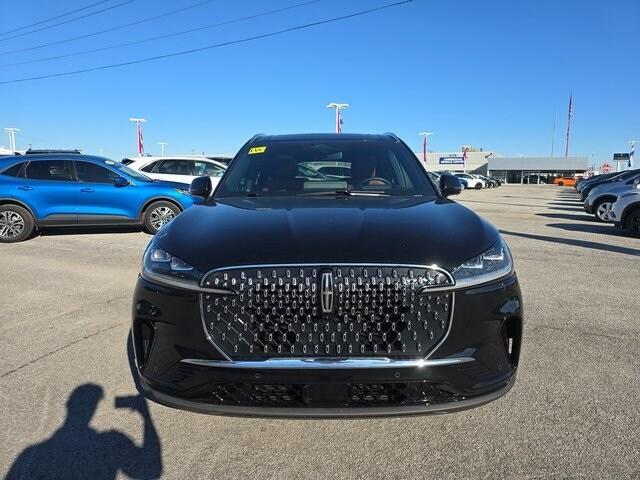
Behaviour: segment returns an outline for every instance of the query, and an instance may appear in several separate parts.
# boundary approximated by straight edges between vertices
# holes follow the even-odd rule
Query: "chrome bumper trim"
[[[270,370],[289,369],[362,369],[389,368],[421,368],[453,365],[475,361],[474,357],[455,357],[439,359],[408,359],[370,358],[335,358],[331,359],[317,358],[279,358],[260,361],[237,361],[194,359],[182,359],[181,362],[194,365],[218,368],[253,369],[266,369]]]

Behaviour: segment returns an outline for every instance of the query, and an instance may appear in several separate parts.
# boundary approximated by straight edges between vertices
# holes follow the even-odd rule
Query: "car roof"
[[[28,155],[13,155],[0,157],[0,161],[8,163],[12,161],[25,162],[44,160],[85,160],[100,163],[116,162],[105,157],[73,153],[33,153]]]
[[[153,161],[166,160],[192,160],[207,161],[221,166],[226,167],[225,163],[207,156],[197,155],[173,155],[171,156],[151,156],[128,158],[123,159],[126,160],[131,160],[131,163],[145,163]]]
[[[254,136],[249,143],[286,141],[329,141],[333,140],[370,141],[391,141],[395,142],[399,141],[398,137],[393,133],[375,134],[343,133],[303,133],[299,134],[287,134],[275,135],[259,134]]]

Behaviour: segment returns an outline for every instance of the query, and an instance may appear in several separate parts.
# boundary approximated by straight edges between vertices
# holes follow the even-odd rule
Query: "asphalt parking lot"
[[[97,478],[155,478],[319,478],[567,478],[640,478],[640,281],[640,239],[627,237],[608,225],[598,224],[585,214],[573,189],[547,185],[506,185],[497,189],[463,192],[460,201],[497,225],[512,248],[525,300],[524,344],[517,384],[506,397],[481,408],[448,415],[356,420],[278,420],[206,416],[180,411],[126,397],[137,395],[128,364],[127,341],[132,293],[142,250],[150,237],[141,232],[48,234],[20,244],[0,245],[0,333],[0,471],[4,477],[14,463],[36,465],[52,450],[57,460],[47,468],[56,479],[89,467]]]

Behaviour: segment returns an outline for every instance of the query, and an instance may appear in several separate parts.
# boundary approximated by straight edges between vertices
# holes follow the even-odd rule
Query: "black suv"
[[[470,210],[446,198],[461,191],[460,180],[446,173],[434,184],[410,149],[394,135],[307,134],[278,136],[256,136],[240,149],[213,194],[208,176],[195,179],[190,192],[206,199],[163,227],[147,247],[134,296],[132,333],[135,354],[144,394],[161,404],[193,411],[249,415],[326,416],[396,414],[451,411],[478,406],[500,397],[513,385],[519,357],[523,316],[521,295],[509,249],[495,228]],[[345,176],[306,177],[300,166],[334,166],[344,168]]]

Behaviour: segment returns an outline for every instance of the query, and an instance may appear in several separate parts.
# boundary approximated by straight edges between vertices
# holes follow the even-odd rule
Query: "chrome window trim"
[[[409,360],[415,362],[420,362],[425,361],[433,355],[447,339],[451,331],[455,312],[455,281],[448,271],[434,265],[430,266],[401,264],[349,263],[308,263],[304,264],[282,264],[248,265],[217,268],[209,271],[202,276],[201,285],[208,275],[214,272],[228,270],[234,270],[244,268],[269,268],[296,267],[331,266],[342,267],[340,266],[373,267],[377,266],[386,267],[413,268],[432,268],[445,274],[453,283],[453,285],[436,289],[430,288],[425,288],[424,293],[444,291],[451,291],[451,302],[449,322],[448,328],[443,337],[424,357]],[[210,290],[202,289],[199,297],[201,322],[205,338],[209,341],[216,350],[225,359],[224,362],[237,364],[246,363],[252,363],[263,365],[268,361],[279,360],[291,360],[286,358],[278,358],[261,361],[255,361],[245,362],[232,360],[214,341],[209,334],[205,323],[204,306],[204,293],[216,293]],[[396,360],[394,359],[386,359],[392,362],[401,361],[407,361],[404,359]],[[368,359],[373,358],[379,358],[384,359],[384,357],[363,357]],[[249,368],[265,368],[257,366]],[[369,366],[359,368],[374,368]]]

